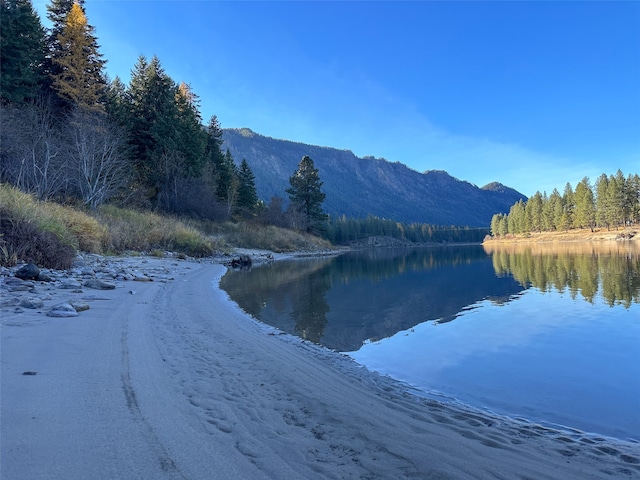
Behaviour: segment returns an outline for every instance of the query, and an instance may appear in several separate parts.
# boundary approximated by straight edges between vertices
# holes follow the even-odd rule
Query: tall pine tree
[[[207,132],[202,126],[202,119],[199,110],[199,101],[197,96],[186,83],[182,83],[176,88],[175,100],[177,112],[175,131],[176,139],[176,145],[184,160],[184,170],[183,175],[191,177],[200,177],[206,162],[206,153],[208,138]]]
[[[291,200],[291,204],[296,211],[302,215],[303,222],[302,229],[309,233],[319,234],[325,232],[328,216],[322,211],[322,204],[326,196],[321,190],[323,182],[320,181],[318,169],[315,168],[313,160],[308,156],[304,156],[300,162],[297,169],[289,180],[291,187],[285,191]]]
[[[37,95],[44,77],[44,64],[46,57],[46,34],[38,16],[34,10],[30,0],[0,0],[0,96],[3,102],[11,102],[15,104],[22,104],[33,100]]]
[[[165,176],[160,170],[161,162],[161,157],[176,151],[175,122],[178,112],[175,102],[175,83],[165,72],[160,63],[159,59],[154,56],[149,62],[144,56],[140,56],[132,72],[127,96],[130,103],[130,108],[128,118],[129,134],[138,180],[142,186],[148,187],[147,196],[154,199]]]
[[[577,228],[590,228],[592,232],[595,224],[595,208],[593,192],[590,185],[588,177],[584,177],[576,186],[575,193],[574,191],[575,204],[574,227]]]
[[[247,161],[243,158],[237,174],[238,178],[238,187],[237,206],[241,213],[247,213],[251,214],[255,211],[258,201],[255,183],[255,177]]]
[[[106,88],[106,82],[103,72],[105,62],[99,52],[96,38],[93,34],[93,27],[89,25],[86,17],[79,3],[74,3],[65,19],[64,27],[57,37],[58,45],[57,50],[53,51],[51,60],[54,70],[51,74],[52,86],[60,98],[67,101],[73,107],[79,107],[84,110],[104,111],[104,96]]]

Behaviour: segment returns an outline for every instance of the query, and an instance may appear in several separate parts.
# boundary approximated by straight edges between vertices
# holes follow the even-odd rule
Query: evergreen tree
[[[200,177],[206,162],[206,153],[208,137],[207,132],[202,126],[202,119],[199,110],[199,102],[198,98],[188,85],[183,82],[177,88],[175,99],[177,109],[176,126],[176,145],[181,154],[184,159],[185,167],[185,175],[192,177]]]
[[[498,226],[498,234],[501,236],[505,235],[508,233],[508,229],[507,216],[505,215],[501,215],[503,216],[499,219]]]
[[[611,200],[609,194],[609,179],[606,174],[603,173],[596,181],[596,221],[598,225],[605,226],[610,230],[612,218],[611,210],[612,212]]]
[[[59,96],[73,105],[88,110],[95,110],[100,111],[104,109],[103,100],[106,87],[106,83],[103,73],[103,69],[105,62],[99,52],[96,38],[93,34],[93,28],[88,24],[87,19],[79,3],[74,3],[66,17],[64,26],[61,33],[57,37],[59,50],[53,52],[51,61],[56,70],[51,74],[52,86]]]
[[[238,173],[238,185],[237,189],[238,193],[237,202],[237,207],[244,212],[253,213],[258,203],[258,199],[255,184],[255,177],[247,161],[243,157]]]
[[[575,199],[573,190],[569,182],[565,187],[564,192],[562,198],[562,212],[560,220],[559,228],[565,230],[569,230],[573,226],[575,211]]]
[[[576,210],[573,224],[575,228],[585,228],[589,227],[592,231],[595,223],[595,208],[593,192],[589,183],[589,179],[585,177],[576,185],[575,194],[574,192]]]
[[[30,0],[0,0],[0,97],[3,102],[12,102],[18,104],[23,104],[35,98],[40,88],[44,75],[43,69],[46,56],[46,34],[38,16],[34,10]]]
[[[504,214],[498,213],[500,214],[494,214],[492,217],[490,226],[491,230],[491,235],[495,237],[500,236],[499,229],[500,222],[503,215]]]
[[[214,114],[210,119],[206,130],[208,135],[207,146],[207,156],[209,160],[214,166],[222,163],[224,155],[222,148],[223,138],[222,140],[223,131],[217,118]]]
[[[538,190],[531,198],[529,198],[526,204],[526,210],[527,216],[529,220],[529,226],[531,231],[541,232],[543,228],[543,199],[541,194]]]
[[[318,170],[315,168],[313,160],[308,156],[304,156],[300,162],[296,171],[289,180],[291,187],[285,191],[289,196],[293,209],[302,215],[303,225],[301,225],[303,230],[310,233],[321,233],[326,229],[325,224],[328,217],[322,210],[322,203],[327,195],[321,191],[322,183],[320,179]]]
[[[137,176],[141,184],[151,189],[146,193],[151,199],[155,198],[165,177],[162,167],[162,158],[179,161],[175,154],[177,145],[175,133],[175,120],[179,114],[175,101],[176,86],[172,79],[166,74],[156,56],[149,63],[144,56],[140,56],[132,72],[131,79],[127,95],[130,103],[128,119],[130,142],[133,152]]]
[[[612,177],[611,182],[614,186],[611,194],[613,197],[615,221],[616,226],[626,224],[630,216],[631,205],[630,204],[630,198],[628,194],[628,186],[625,178],[621,170],[618,169],[614,177]]]
[[[108,82],[106,92],[106,97],[105,106],[108,116],[119,125],[124,126],[128,126],[130,105],[127,93],[127,87],[117,75],[112,81]]]
[[[630,205],[630,221],[633,223],[640,223],[640,175],[637,174],[633,175],[629,174],[627,178],[627,182],[628,190],[627,188],[628,201]]]
[[[222,158],[220,163],[216,167],[216,195],[219,201],[227,204],[229,212],[231,212],[233,203],[235,203],[237,190],[237,169],[232,155],[229,149],[227,149],[225,154]]]
[[[50,47],[52,51],[56,51],[59,45],[58,43],[58,37],[62,32],[64,28],[67,16],[71,10],[72,6],[77,3],[82,9],[84,14],[84,6],[85,0],[51,0],[51,3],[47,7],[47,16],[53,25],[50,32]]]
[[[508,215],[508,219],[509,233],[518,234],[525,233],[526,219],[525,206],[523,201],[520,200],[512,206]]]

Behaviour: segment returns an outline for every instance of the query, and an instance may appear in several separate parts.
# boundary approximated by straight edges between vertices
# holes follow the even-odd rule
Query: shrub
[[[35,264],[43,268],[62,269],[71,268],[76,252],[72,246],[63,242],[60,238],[50,231],[42,230],[33,222],[27,220],[10,218],[10,213],[3,207],[0,211],[0,227],[3,253],[0,259],[7,266],[17,263],[18,259]]]
[[[196,257],[212,256],[217,246],[212,239],[206,236],[195,228],[178,219],[168,216],[161,216],[154,213],[123,209],[109,205],[103,205],[97,211],[96,216],[109,230],[111,242],[109,248],[115,253],[120,253],[131,250],[140,251],[165,250],[181,253]]]
[[[108,232],[95,219],[78,210],[49,202],[37,200],[33,197],[5,184],[0,184],[0,217],[2,237],[0,248],[5,262],[10,263],[18,259],[32,262],[44,268],[69,268],[78,249],[95,253],[101,252],[108,239]]]

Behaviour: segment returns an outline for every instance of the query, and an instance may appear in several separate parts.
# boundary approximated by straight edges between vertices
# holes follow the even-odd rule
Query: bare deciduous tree
[[[77,109],[71,116],[69,123],[69,140],[67,150],[72,177],[80,197],[85,204],[93,209],[106,202],[128,183],[130,175],[126,168],[129,166],[125,135],[122,129],[109,120],[104,114]]]
[[[3,107],[0,123],[2,135],[2,153],[0,157],[0,178],[24,191],[35,195],[42,200],[51,198],[63,193],[68,181],[65,158],[61,153],[63,142],[62,135],[56,126],[52,107],[49,97],[38,97],[32,104],[20,107],[14,106]]]

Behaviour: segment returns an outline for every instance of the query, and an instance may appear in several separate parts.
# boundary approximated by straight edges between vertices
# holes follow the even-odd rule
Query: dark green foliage
[[[575,212],[573,224],[573,228],[590,228],[592,231],[595,224],[595,211],[594,196],[588,178],[584,177],[577,185],[574,193],[575,203]]]
[[[128,116],[129,137],[133,153],[134,162],[139,182],[144,186],[152,189],[149,193],[149,197],[156,198],[163,175],[158,168],[161,160],[161,154],[175,150],[176,146],[172,126],[173,120],[177,115],[177,109],[174,100],[174,83],[164,71],[156,56],[149,63],[144,56],[140,56],[133,69],[127,95],[130,102]]]
[[[121,122],[128,126],[130,144],[132,148],[138,181],[142,187],[147,189],[147,196],[163,208],[177,199],[177,182],[187,179],[200,177],[207,160],[207,149],[208,133],[202,126],[197,97],[185,83],[177,85],[165,72],[158,58],[154,56],[149,62],[144,56],[140,56],[133,70],[130,85],[123,99],[121,86],[117,84],[110,89],[109,108],[118,115],[123,116]]]
[[[538,192],[523,205],[526,213],[524,222],[521,207],[518,202],[512,206],[508,215],[495,214],[491,223],[491,231],[494,236],[544,231],[566,231],[573,228],[589,228],[593,231],[596,226],[604,227],[608,229],[640,223],[640,175],[630,173],[626,179],[619,169],[615,176],[603,174],[595,182],[595,196],[587,177],[578,183],[574,192],[570,184],[566,184],[563,196],[555,188],[550,196],[542,195]],[[503,228],[503,223],[506,219],[507,229]],[[541,221],[537,223],[540,215]]]
[[[3,102],[11,102],[15,104],[23,104],[35,98],[39,92],[44,76],[43,71],[46,53],[46,38],[45,31],[29,0],[0,0],[0,96]]]
[[[480,243],[489,232],[488,228],[476,228],[452,226],[439,226],[415,223],[407,224],[371,216],[361,219],[349,218],[343,215],[337,218],[329,217],[326,236],[334,244],[347,244],[360,241],[370,237],[388,237],[402,241],[421,244],[428,243]]]
[[[215,166],[221,164],[224,160],[224,153],[222,150],[223,138],[222,140],[223,131],[220,125],[219,121],[214,114],[210,119],[206,129],[207,135],[207,148],[206,153],[208,161]]]
[[[183,174],[188,177],[200,177],[206,162],[206,152],[208,139],[208,135],[202,124],[202,120],[199,110],[199,100],[197,96],[186,83],[181,83],[176,89],[175,100],[177,111],[177,115],[175,119],[176,139],[177,148],[184,160],[184,170]]]
[[[129,119],[129,104],[127,94],[127,87],[117,75],[112,81],[108,82],[105,93],[105,110],[107,114],[113,121],[122,126],[127,126]]]
[[[293,209],[302,215],[298,228],[309,233],[320,233],[325,231],[326,227],[325,223],[328,217],[322,210],[322,204],[325,199],[326,195],[321,189],[323,183],[320,179],[318,169],[315,168],[313,160],[308,156],[304,156],[298,165],[297,171],[289,178],[290,188],[285,191],[289,196]]]
[[[225,155],[215,159],[219,162],[215,164],[216,186],[216,195],[219,201],[229,205],[229,211],[231,211],[231,206],[235,203],[237,190],[237,170],[231,152],[227,149]]]
[[[35,264],[41,268],[64,269],[70,268],[75,257],[76,253],[73,247],[62,242],[54,233],[42,230],[33,222],[12,218],[7,210],[0,208],[0,231],[2,235],[0,239],[0,248],[11,256]]]
[[[255,181],[255,177],[245,158],[243,159],[237,173],[238,184],[237,189],[237,208],[241,210],[241,213],[253,213],[255,210],[258,203],[258,198],[256,192]]]

